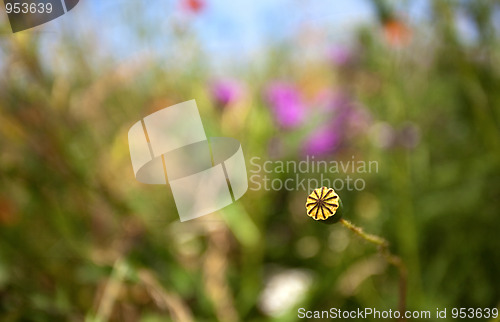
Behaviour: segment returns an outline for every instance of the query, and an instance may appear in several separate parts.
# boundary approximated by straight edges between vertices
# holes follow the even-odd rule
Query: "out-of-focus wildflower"
[[[389,2],[385,0],[373,0],[372,2],[375,7],[376,14],[383,27],[383,32],[386,40],[390,46],[397,47],[405,46],[410,42],[411,38],[411,31],[410,29],[403,19],[401,19],[395,11],[393,6]]]
[[[302,124],[306,115],[305,107],[299,90],[292,84],[281,82],[274,82],[268,86],[265,92],[265,97],[272,110],[276,123],[283,128],[293,128]]]
[[[312,276],[308,271],[296,269],[287,269],[273,274],[268,278],[263,291],[260,296],[258,307],[267,315],[276,317],[285,313],[302,300],[312,283]]]
[[[391,18],[384,22],[383,27],[385,37],[390,46],[397,47],[401,47],[406,45],[410,42],[411,38],[411,31],[409,27],[401,20],[396,18]]]
[[[371,117],[369,112],[364,108],[358,105],[349,98],[349,96],[343,93],[336,93],[329,91],[323,91],[318,98],[317,102],[326,121],[311,132],[304,142],[302,150],[303,154],[308,155],[326,155],[334,153],[344,142],[353,139],[363,133],[368,129],[371,122]]]
[[[325,155],[333,153],[339,145],[341,141],[341,134],[336,131],[328,126],[323,126],[318,129],[314,130],[306,140],[303,147],[303,155]]]
[[[211,91],[212,97],[216,104],[220,106],[225,106],[238,100],[242,95],[243,91],[243,87],[241,83],[235,80],[226,79],[224,80],[220,80],[214,81],[211,85]]]
[[[182,0],[182,6],[187,10],[194,13],[198,13],[202,11],[205,7],[206,4],[205,1],[201,0]]]

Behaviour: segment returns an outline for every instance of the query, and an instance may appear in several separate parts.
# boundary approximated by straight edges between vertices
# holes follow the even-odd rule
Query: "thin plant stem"
[[[118,297],[126,275],[128,274],[129,267],[125,261],[121,257],[115,261],[115,262],[109,279],[104,290],[103,294],[98,307],[97,312],[94,318],[87,319],[87,321],[99,322],[108,321],[112,312],[115,303]]]
[[[381,237],[371,234],[365,233],[362,228],[356,226],[349,221],[344,219],[340,219],[340,223],[360,237],[369,242],[375,244],[378,248],[379,253],[382,255],[387,262],[397,268],[399,272],[399,298],[398,309],[402,316],[399,321],[405,321],[404,314],[406,308],[406,296],[407,274],[407,269],[404,263],[399,256],[392,254],[389,249],[389,242],[385,239]]]

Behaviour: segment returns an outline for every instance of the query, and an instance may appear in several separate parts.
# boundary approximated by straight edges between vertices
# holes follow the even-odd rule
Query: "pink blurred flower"
[[[334,153],[343,145],[347,144],[361,134],[365,133],[371,123],[371,115],[367,110],[352,100],[347,94],[341,92],[323,91],[319,97],[318,103],[324,112],[326,122],[319,125],[317,129],[312,132],[304,142],[302,152],[307,155],[325,155]]]
[[[268,85],[268,86],[265,92],[265,97],[272,110],[275,119],[278,125],[284,128],[293,128],[302,124],[306,116],[305,107],[300,92],[294,85],[283,82],[275,82]]]
[[[337,148],[341,142],[341,134],[333,128],[329,126],[323,126],[316,130],[311,133],[304,143],[302,150],[304,155],[327,155],[335,152]]]
[[[243,92],[243,88],[242,84],[235,80],[225,79],[227,80],[220,80],[214,81],[211,85],[211,92],[213,100],[220,106],[224,106],[234,102],[238,100],[242,96]]]

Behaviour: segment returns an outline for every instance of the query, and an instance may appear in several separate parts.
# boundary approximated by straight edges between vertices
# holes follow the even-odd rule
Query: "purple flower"
[[[304,121],[305,115],[305,107],[298,89],[294,85],[282,82],[275,82],[268,86],[265,93],[267,102],[268,102],[272,110],[275,119],[278,124],[279,125],[284,128],[293,128],[299,126]]]
[[[307,155],[327,155],[336,152],[340,146],[350,142],[368,129],[371,123],[371,114],[364,108],[355,103],[348,95],[342,92],[323,91],[319,97],[319,102],[324,114],[324,118],[326,122],[322,124],[308,136],[303,145],[302,152]]]
[[[335,152],[341,142],[341,134],[334,128],[328,126],[324,126],[312,132],[305,142],[303,146],[303,151],[302,151],[304,155],[327,155]]]
[[[227,80],[220,80],[214,81],[211,85],[211,93],[214,100],[218,105],[224,106],[229,104],[235,101],[240,98],[243,92],[243,86],[238,81],[226,79]]]

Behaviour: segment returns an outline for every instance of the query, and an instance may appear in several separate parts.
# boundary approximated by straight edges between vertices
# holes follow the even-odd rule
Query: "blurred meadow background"
[[[228,136],[240,140],[250,176],[252,156],[267,160],[303,160],[307,155],[326,160],[378,161],[378,173],[350,174],[367,182],[364,191],[337,191],[343,200],[345,218],[389,240],[391,251],[401,256],[408,269],[407,309],[415,310],[461,307],[500,307],[500,4],[495,1],[409,1],[359,0],[333,3],[319,0],[233,1],[212,0],[118,1],[81,0],[77,8],[56,20],[30,30],[12,34],[4,10],[0,16],[0,318],[4,321],[296,321],[299,306],[311,310],[372,308],[396,310],[398,301],[398,271],[385,263],[375,248],[339,225],[323,225],[307,217],[304,205],[309,191],[250,189],[239,201],[214,214],[180,224],[169,186],[141,184],[134,179],[126,135],[131,125],[148,114],[174,104],[196,98],[207,136]],[[283,180],[296,174],[269,174]]]

